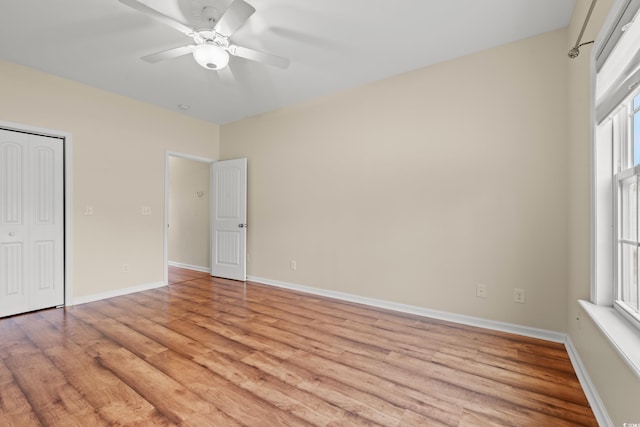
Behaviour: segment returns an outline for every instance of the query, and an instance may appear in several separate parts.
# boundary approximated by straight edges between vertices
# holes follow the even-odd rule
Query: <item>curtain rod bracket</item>
[[[580,42],[584,34],[587,25],[589,21],[595,6],[597,0],[593,0],[587,14],[584,22],[576,42],[573,48],[569,50],[568,55],[569,58],[574,59],[578,57],[580,53],[580,47],[589,44],[594,43],[594,41],[587,42],[580,44]]]

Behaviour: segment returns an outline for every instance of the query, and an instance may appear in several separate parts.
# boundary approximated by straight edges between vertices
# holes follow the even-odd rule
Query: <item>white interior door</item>
[[[247,210],[246,206],[247,188],[247,158],[215,162],[212,166],[212,245],[211,275],[226,278],[242,281],[246,280],[246,254]]]
[[[64,230],[63,143],[60,139],[5,130],[0,130],[0,317],[64,304]]]

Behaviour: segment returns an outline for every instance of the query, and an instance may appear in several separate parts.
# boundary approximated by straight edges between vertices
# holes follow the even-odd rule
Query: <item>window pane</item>
[[[635,263],[635,279],[629,283],[629,287],[626,293],[627,294],[623,293],[623,300],[637,312],[638,312],[639,308],[638,292],[640,287],[640,283],[638,277],[638,268],[639,264],[638,253],[638,248],[636,248],[635,255],[636,256]]]
[[[640,108],[640,93],[634,97],[633,104],[633,109],[636,110],[639,106]]]
[[[637,176],[632,176],[622,181],[621,186],[621,226],[620,230],[622,239],[638,242],[638,234],[637,227],[638,221]]]
[[[638,246],[621,243],[621,258],[620,296],[623,301],[632,306],[634,305],[631,299],[635,292],[635,308],[637,311],[637,299],[638,277]]]

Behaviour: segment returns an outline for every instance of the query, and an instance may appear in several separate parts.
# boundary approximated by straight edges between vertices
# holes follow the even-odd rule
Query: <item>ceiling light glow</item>
[[[227,66],[229,59],[229,54],[222,48],[213,44],[207,43],[203,43],[194,48],[193,53],[194,58],[199,65],[210,70],[219,70]]]

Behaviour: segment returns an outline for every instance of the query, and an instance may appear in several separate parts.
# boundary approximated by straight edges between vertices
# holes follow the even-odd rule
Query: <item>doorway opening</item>
[[[164,254],[165,282],[169,282],[169,265],[197,271],[210,273],[211,233],[211,166],[215,160],[173,152],[168,152],[166,156],[165,177],[165,250]]]

